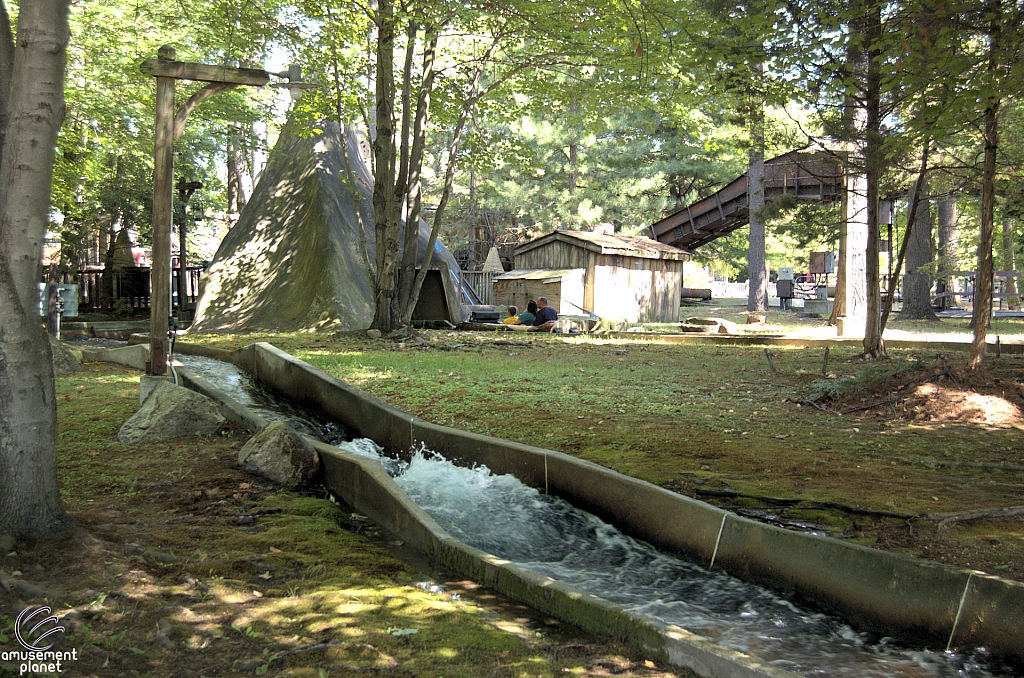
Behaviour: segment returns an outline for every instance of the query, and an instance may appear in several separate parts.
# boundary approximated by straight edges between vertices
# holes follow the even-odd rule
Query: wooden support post
[[[150,308],[151,312],[150,345],[151,370],[154,375],[165,375],[167,368],[168,319],[170,314],[170,251],[172,228],[173,190],[173,144],[175,79],[171,77],[157,77],[154,152],[153,244],[152,257]],[[165,46],[159,49],[159,59],[163,61],[174,61],[175,51],[173,47]]]

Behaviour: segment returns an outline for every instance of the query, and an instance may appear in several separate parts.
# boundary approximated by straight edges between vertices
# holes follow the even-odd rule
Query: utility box
[[[778,271],[778,281],[788,281],[792,282],[794,279],[794,269],[791,267],[781,267]],[[781,294],[778,296],[782,296]]]
[[[79,286],[76,284],[57,284],[57,291],[58,301],[62,306],[62,317],[77,317],[78,315]],[[37,307],[37,312],[40,317],[44,317],[48,315],[48,311],[49,283],[38,283],[38,287],[39,295]]]
[[[830,274],[834,272],[835,268],[835,258],[832,252],[810,252],[809,272],[813,274]]]

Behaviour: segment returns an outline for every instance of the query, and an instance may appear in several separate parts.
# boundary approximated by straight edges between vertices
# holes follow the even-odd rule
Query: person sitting
[[[519,325],[526,325],[533,326],[538,310],[538,304],[533,300],[529,300],[526,311],[518,315],[518,322],[512,323]]]
[[[557,313],[553,308],[548,305],[548,300],[544,297],[539,297],[536,304],[538,309],[530,331],[543,332],[551,332],[557,323]]]
[[[500,322],[503,324],[513,324],[517,323],[518,319],[518,308],[515,306],[509,306],[507,310],[508,316]]]

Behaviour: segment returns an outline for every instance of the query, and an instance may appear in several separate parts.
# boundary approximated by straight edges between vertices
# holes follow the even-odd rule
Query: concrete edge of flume
[[[626,533],[744,579],[805,600],[864,629],[934,648],[985,646],[996,655],[1024,661],[1024,583],[762,524],[565,454],[431,424],[402,411],[267,344],[254,344],[233,352],[178,343],[178,352],[204,355],[234,363],[280,393],[345,425],[356,435],[374,439],[389,453],[405,454],[420,443],[456,462],[484,464],[495,473],[510,473],[529,486],[551,492],[615,525]],[[607,601],[575,591],[452,540],[389,479],[378,464],[323,445],[322,453],[329,487],[351,505],[448,566],[502,592],[588,630],[619,636],[637,647],[705,676],[789,676],[794,675],[681,630],[627,612]],[[183,369],[183,382],[227,404],[233,400]],[[252,430],[261,420],[236,413],[234,420]],[[126,356],[118,353],[109,357],[120,363]]]

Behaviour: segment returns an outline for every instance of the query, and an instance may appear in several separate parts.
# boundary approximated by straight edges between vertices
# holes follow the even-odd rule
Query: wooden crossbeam
[[[180,80],[190,80],[238,85],[247,85],[261,87],[267,85],[270,80],[270,74],[264,70],[243,68],[234,68],[222,66],[160,59],[156,58],[144,61],[140,66],[142,72],[157,77],[164,77]]]

